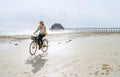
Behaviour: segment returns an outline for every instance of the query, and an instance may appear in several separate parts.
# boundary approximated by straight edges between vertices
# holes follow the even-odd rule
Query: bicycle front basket
[[[37,38],[37,36],[31,36],[31,40],[36,40]]]

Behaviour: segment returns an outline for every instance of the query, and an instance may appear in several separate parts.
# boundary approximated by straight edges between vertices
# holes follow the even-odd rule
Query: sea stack
[[[65,28],[59,23],[56,23],[51,26],[50,30],[60,30]]]

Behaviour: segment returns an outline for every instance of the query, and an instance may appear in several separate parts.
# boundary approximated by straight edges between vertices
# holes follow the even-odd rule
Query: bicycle
[[[31,41],[29,48],[29,52],[31,55],[35,55],[36,52],[39,47],[38,44],[38,36],[36,34],[35,36],[31,36],[32,43]],[[43,44],[40,49],[42,49],[42,52],[47,52],[48,48],[48,40],[44,38],[43,39]]]

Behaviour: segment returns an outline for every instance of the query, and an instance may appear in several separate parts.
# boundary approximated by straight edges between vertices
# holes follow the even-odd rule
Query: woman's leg
[[[38,42],[39,48],[40,50],[40,47],[43,43],[42,38],[45,37],[45,34],[39,34],[38,38]],[[41,44],[40,45],[40,43],[41,43]]]
[[[45,34],[42,34],[41,40],[39,41],[41,41],[41,45],[43,45],[43,40],[42,40],[44,36],[45,38]]]
[[[42,39],[42,35],[40,34],[39,34],[38,38],[38,42],[39,48],[41,44],[40,43]]]

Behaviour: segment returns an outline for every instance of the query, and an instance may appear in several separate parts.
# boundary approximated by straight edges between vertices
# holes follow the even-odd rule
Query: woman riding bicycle
[[[43,43],[43,39],[42,41],[43,37],[45,37],[47,35],[46,26],[45,26],[43,21],[40,21],[39,25],[37,29],[33,34],[38,33],[36,32],[40,31],[38,37],[38,41],[39,49],[40,49]]]

